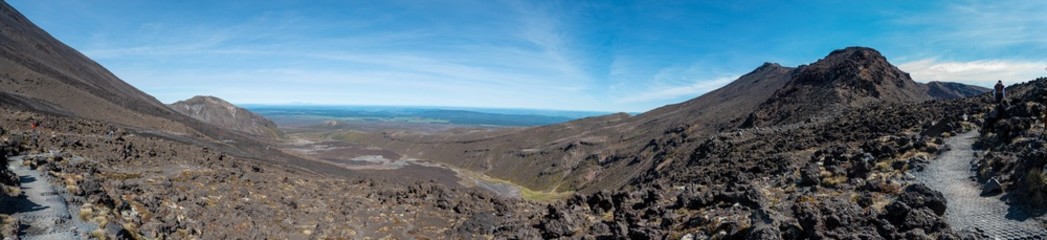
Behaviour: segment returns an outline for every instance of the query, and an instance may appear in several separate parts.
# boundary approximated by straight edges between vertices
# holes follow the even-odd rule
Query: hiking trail
[[[87,223],[74,216],[64,197],[65,191],[57,188],[46,179],[40,172],[23,165],[22,161],[25,156],[14,156],[8,158],[9,168],[20,177],[22,195],[11,199],[3,204],[9,204],[10,209],[3,209],[7,211],[12,211],[11,215],[20,220],[18,235],[22,240],[42,239],[40,240],[61,239],[86,239],[91,231],[99,227],[95,224]]]
[[[941,192],[947,200],[947,209],[944,217],[951,227],[958,232],[969,232],[978,233],[993,239],[1047,239],[1047,230],[1025,211],[1017,207],[1008,206],[1002,198],[1003,194],[991,196],[981,196],[981,186],[974,180],[975,173],[972,169],[972,163],[976,160],[972,146],[978,135],[978,131],[971,131],[946,139],[945,143],[950,149],[928,164],[924,171],[915,174],[917,181],[925,184],[929,187]]]

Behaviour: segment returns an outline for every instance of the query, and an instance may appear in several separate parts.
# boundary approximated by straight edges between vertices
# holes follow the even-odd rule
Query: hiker
[[[994,96],[997,104],[1001,104],[1005,96],[1005,87],[1002,82],[1002,80],[999,80],[997,84],[995,85],[994,90]]]

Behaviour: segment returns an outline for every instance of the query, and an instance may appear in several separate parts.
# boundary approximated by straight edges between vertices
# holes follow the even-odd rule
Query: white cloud
[[[738,78],[737,75],[733,77],[724,77],[713,79],[698,80],[688,85],[667,87],[655,89],[621,99],[621,102],[626,103],[639,103],[674,99],[684,97],[696,97],[726,85]]]
[[[909,72],[914,80],[923,82],[932,81],[949,81],[984,86],[991,86],[998,80],[1002,80],[1008,84],[1027,81],[1047,75],[1047,61],[994,60],[960,61],[943,61],[933,58],[929,58],[903,63],[897,66],[905,71]]]

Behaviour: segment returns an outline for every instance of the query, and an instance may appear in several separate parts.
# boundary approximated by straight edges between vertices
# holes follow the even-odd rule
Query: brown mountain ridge
[[[248,110],[236,106],[219,98],[212,96],[196,96],[189,99],[176,102],[168,105],[172,109],[193,118],[225,129],[237,131],[260,137],[273,138],[281,138],[283,135],[274,122]]]

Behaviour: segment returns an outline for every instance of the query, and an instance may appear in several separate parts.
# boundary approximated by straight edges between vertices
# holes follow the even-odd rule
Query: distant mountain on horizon
[[[561,123],[577,119],[601,114],[594,113],[507,109],[496,109],[405,107],[359,106],[281,106],[259,105],[245,105],[248,109],[261,115],[274,119],[279,123],[300,125],[305,121],[328,120],[351,121],[372,121],[411,122],[437,124],[449,124],[465,126],[488,126],[529,127]]]
[[[937,99],[947,100],[973,96],[990,92],[990,88],[953,82],[930,81],[924,84],[928,88],[927,93]]]
[[[211,96],[195,96],[189,99],[176,102],[169,105],[168,106],[176,111],[204,122],[212,124],[225,129],[237,131],[257,136],[269,138],[281,138],[283,135],[277,127],[272,121],[261,116],[246,109],[238,107],[217,97]]]
[[[451,111],[460,110],[475,112],[498,114],[552,116],[557,117],[564,117],[574,119],[615,113],[616,112],[596,111],[568,110],[525,108],[506,108],[484,107],[431,106],[411,106],[407,105],[401,106],[377,105],[332,104],[260,104],[249,103],[245,104],[235,104],[247,109],[277,109],[281,108],[288,109],[306,109],[329,110],[343,110],[366,111],[379,112],[383,111],[388,112],[412,112],[434,110],[447,110]]]

